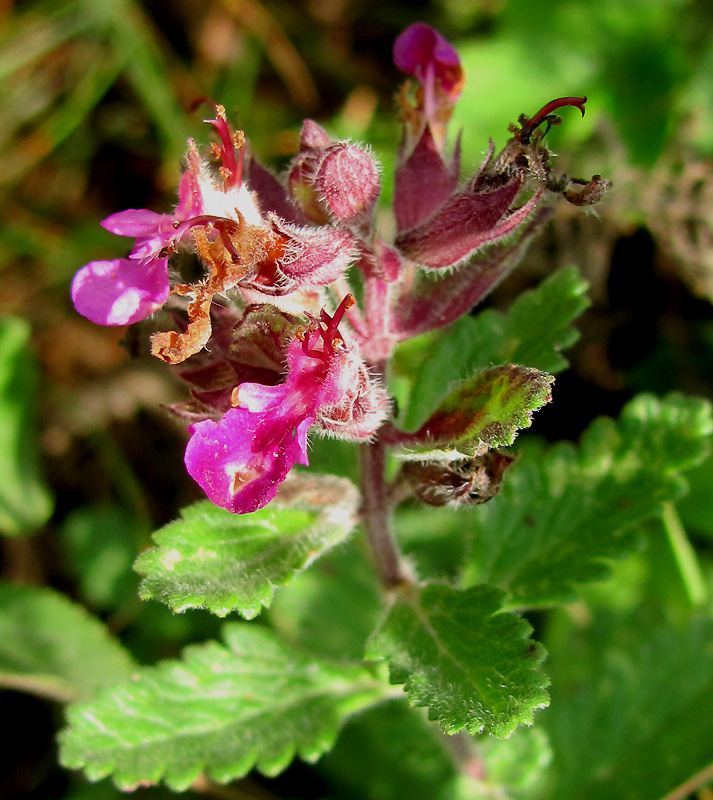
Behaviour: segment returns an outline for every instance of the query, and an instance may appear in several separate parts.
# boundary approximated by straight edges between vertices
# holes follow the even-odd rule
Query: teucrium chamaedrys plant
[[[578,206],[596,203],[609,186],[599,175],[584,182],[554,175],[543,138],[562,106],[584,110],[585,97],[562,97],[509,127],[513,136],[499,155],[491,147],[475,174],[462,180],[458,145],[448,147],[447,125],[465,79],[455,49],[429,26],[418,22],[396,39],[395,63],[411,77],[397,98],[403,130],[395,173],[393,242],[381,238],[374,221],[380,190],[380,167],[367,147],[333,139],[313,120],[303,124],[299,150],[282,181],[258,164],[242,132],[232,131],[222,106],[209,121],[219,139],[212,147],[216,169],[190,140],[176,209],[171,215],[131,209],[106,218],[104,228],[136,241],[128,258],[88,263],[75,276],[71,292],[77,310],[99,325],[130,325],[167,308],[175,329],[152,334],[152,354],[171,366],[190,389],[190,400],[172,410],[190,423],[185,467],[209,497],[155,534],[155,546],[140,556],[141,593],[175,609],[206,608],[222,617],[235,610],[249,620],[271,604],[275,591],[362,525],[385,604],[372,635],[360,639],[367,662],[306,649],[273,628],[236,621],[225,627],[225,642],[189,647],[183,659],[139,671],[136,678],[71,707],[62,742],[62,761],[94,778],[110,774],[121,788],[164,779],[172,788],[185,789],[203,771],[224,782],[256,767],[270,775],[282,770],[295,754],[314,760],[332,746],[343,719],[402,690],[450,735],[462,730],[506,737],[548,703],[542,647],[530,638],[531,626],[514,610],[567,600],[574,584],[602,575],[601,558],[632,546],[625,530],[680,491],[679,471],[703,457],[711,424],[708,409],[692,401],[642,399],[628,409],[621,425],[603,421],[588,434],[581,452],[572,449],[514,459],[502,451],[551,397],[552,374],[565,364],[558,351],[576,338],[568,323],[585,307],[584,286],[574,271],[559,272],[516,303],[508,314],[465,315],[514,268],[547,218],[555,194]],[[404,559],[393,528],[394,509],[404,501],[425,503],[434,516],[493,499],[470,533],[470,550],[445,578],[429,580],[415,549]],[[407,413],[399,415],[387,387],[391,358],[401,341],[448,328],[413,377],[414,394]],[[308,434],[354,441],[360,448],[360,487],[341,477],[292,468],[308,465]],[[591,535],[599,509],[628,480],[637,503],[611,513],[606,538]],[[560,496],[567,527],[530,523],[527,507]],[[170,267],[179,250],[193,251],[205,270],[202,280],[183,284]],[[560,572],[547,571],[548,553],[559,555]],[[399,459],[395,478],[385,479],[392,455]],[[372,589],[365,589],[364,605],[376,602]],[[665,438],[688,446],[666,449]],[[400,546],[413,547],[406,532]]]

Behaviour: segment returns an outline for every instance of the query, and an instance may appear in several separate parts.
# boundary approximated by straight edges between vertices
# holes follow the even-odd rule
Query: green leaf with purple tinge
[[[566,368],[567,362],[561,352],[578,340],[578,333],[571,323],[588,307],[587,284],[575,268],[565,268],[554,273],[535,288],[519,296],[506,313],[489,308],[474,317],[466,315],[443,331],[429,347],[427,356],[418,367],[403,424],[409,431],[418,428],[453,386],[477,370],[494,364],[517,363],[555,374]]]
[[[431,584],[422,589],[409,587],[399,595],[367,646],[367,658],[388,659],[391,683],[405,685],[411,705],[428,707],[430,719],[438,721],[445,732],[452,734],[464,729],[473,734],[486,732],[506,738],[521,724],[532,725],[534,710],[548,705],[547,680],[540,667],[545,655],[544,648],[530,638],[531,625],[517,614],[501,611],[502,591],[483,585],[461,590],[442,584]]]
[[[470,456],[481,449],[512,445],[518,431],[531,425],[533,413],[551,400],[551,385],[554,380],[553,376],[533,368],[509,364],[486,369],[477,373],[444,399],[437,409],[413,436],[418,443],[441,449],[454,450]]]

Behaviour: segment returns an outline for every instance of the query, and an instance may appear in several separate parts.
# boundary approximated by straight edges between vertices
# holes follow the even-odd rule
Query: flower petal
[[[107,325],[127,325],[148,317],[166,302],[169,292],[167,259],[156,259],[148,263],[130,259],[119,259],[112,261],[92,261],[77,272],[72,283],[72,297],[76,310],[96,324]]]
[[[395,41],[393,51],[394,62],[400,70],[421,80],[427,73],[427,67],[431,64],[436,77],[440,80],[442,89],[450,96],[453,103],[459,94],[463,83],[463,73],[458,55],[455,49],[440,33],[425,23],[419,22],[411,25],[399,35]]]
[[[146,209],[128,209],[109,216],[101,222],[102,227],[117,235],[130,237],[147,236],[159,229],[162,221],[166,216]]]
[[[307,464],[306,438],[308,429],[314,420],[313,416],[289,419],[285,417],[254,413],[246,408],[238,407],[227,412],[218,423],[209,419],[192,426],[192,435],[186,448],[185,461],[187,471],[201,487],[212,502],[235,513],[249,513],[262,507],[273,499],[279,486],[295,463]]]

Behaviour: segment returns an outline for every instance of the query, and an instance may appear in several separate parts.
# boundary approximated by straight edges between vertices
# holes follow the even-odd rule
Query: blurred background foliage
[[[420,0],[296,0],[0,0],[0,476],[3,579],[58,588],[99,615],[141,663],[176,654],[184,644],[215,634],[217,622],[199,612],[175,616],[157,603],[140,603],[130,565],[153,531],[199,494],[182,470],[183,430],[159,407],[180,397],[168,373],[145,357],[139,332],[96,327],[75,314],[68,296],[73,273],[88,260],[123,256],[125,243],[100,229],[99,220],[126,207],[164,210],[173,202],[187,135],[207,142],[206,101],[222,102],[263,161],[279,169],[296,150],[301,119],[313,116],[335,135],[370,142],[384,164],[384,230],[398,130],[393,99],[401,78],[391,61],[392,41],[406,25],[421,19],[439,28],[459,48],[468,78],[453,130],[462,129],[465,170],[480,162],[489,138],[502,146],[510,123],[556,96],[588,94],[587,117],[565,108],[563,125],[547,134],[561,171],[587,178],[596,171],[615,182],[610,198],[590,214],[563,205],[518,271],[488,301],[505,308],[516,294],[562,265],[575,264],[591,285],[592,306],[580,320],[581,340],[570,354],[572,369],[557,379],[554,403],[538,415],[534,430],[549,438],[575,438],[597,413],[614,414],[638,390],[689,392],[713,398],[713,5],[705,0]],[[685,625],[692,605],[666,547],[653,545],[571,613],[532,619],[551,650],[555,706],[543,716],[554,747],[527,734],[502,762],[510,797],[530,797],[549,762],[562,766],[558,797],[586,797],[588,768],[563,756],[580,716],[598,720],[591,691],[569,705],[559,695],[606,678],[606,663],[597,675],[591,652],[616,652],[632,629],[669,649],[678,643],[696,663],[694,641],[655,624]],[[465,797],[446,757],[413,757],[432,752],[434,733],[399,705],[392,713],[379,709],[352,724],[316,773],[298,764],[271,786],[274,796],[388,798],[408,797]],[[3,691],[0,706],[4,719],[22,720],[0,758],[0,797],[113,798],[110,785],[90,786],[56,768],[52,741],[59,713],[43,699]],[[693,477],[693,490],[678,508],[709,581],[713,548],[713,468],[708,461]],[[344,475],[353,472],[350,449],[316,442],[314,459]],[[620,616],[589,628],[592,608]],[[367,753],[374,773],[365,784],[360,753]],[[508,766],[521,752],[530,753],[518,773]],[[350,574],[338,558],[324,574]],[[609,788],[600,797],[638,796]],[[248,796],[263,797],[263,785],[250,785]],[[344,581],[358,597],[361,578]],[[287,610],[278,603],[275,624]],[[402,734],[406,743],[387,749]]]

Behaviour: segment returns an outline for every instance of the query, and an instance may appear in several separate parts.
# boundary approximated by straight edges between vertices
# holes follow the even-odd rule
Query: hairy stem
[[[401,560],[391,526],[391,512],[385,477],[386,445],[378,439],[361,447],[361,466],[362,520],[377,571],[383,586],[387,588],[394,587],[408,580],[401,567]]]
[[[392,529],[391,504],[385,475],[386,467],[387,445],[379,435],[374,441],[361,446],[361,469],[362,521],[369,543],[373,560],[383,586],[387,588],[394,587],[408,580],[401,565],[401,559]],[[385,382],[386,367],[393,347],[393,340],[390,334],[391,312],[390,285],[366,268],[365,273],[364,317],[367,334],[364,350],[373,378]]]

